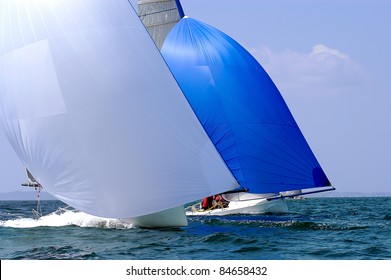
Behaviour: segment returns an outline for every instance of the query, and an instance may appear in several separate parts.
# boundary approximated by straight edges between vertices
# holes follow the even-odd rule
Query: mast
[[[182,7],[179,0],[139,0],[138,3],[138,12],[139,16],[152,38],[159,49],[161,49],[165,39],[168,34],[175,25],[184,15]]]

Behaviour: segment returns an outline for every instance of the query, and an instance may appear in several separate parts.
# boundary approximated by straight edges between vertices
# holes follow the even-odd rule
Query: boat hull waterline
[[[203,210],[195,206],[191,206],[186,209],[186,216],[201,216],[214,215],[219,216],[239,214],[263,214],[268,213],[279,214],[288,212],[288,208],[284,197],[271,200],[269,198],[261,197],[263,198],[251,199],[244,199],[246,200],[236,199],[230,200],[228,207],[212,207],[211,209]]]
[[[129,223],[136,227],[149,228],[155,228],[178,227],[183,227],[188,225],[186,214],[185,216],[184,206],[180,206],[150,214],[133,218],[125,219],[121,219],[121,220]]]

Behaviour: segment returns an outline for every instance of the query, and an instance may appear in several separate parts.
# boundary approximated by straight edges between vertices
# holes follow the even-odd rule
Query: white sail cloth
[[[127,0],[104,1],[98,0],[5,0],[0,3],[0,112],[6,133],[19,158],[48,192],[73,207],[96,216],[121,218],[141,216],[177,206],[211,194],[217,193],[236,187],[236,182],[195,116],[163,60],[158,50],[133,9]]]

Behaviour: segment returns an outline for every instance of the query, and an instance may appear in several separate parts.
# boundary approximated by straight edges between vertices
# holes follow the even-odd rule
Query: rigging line
[[[185,16],[184,11],[180,2],[180,0],[175,0],[176,5],[181,19],[182,18]]]

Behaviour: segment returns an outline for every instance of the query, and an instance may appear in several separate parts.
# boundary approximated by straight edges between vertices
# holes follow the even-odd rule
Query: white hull
[[[237,214],[252,214],[275,213],[284,213],[288,212],[288,208],[284,198],[280,198],[269,200],[263,195],[241,194],[242,195],[237,195],[230,198],[228,207],[222,208],[217,207],[209,210],[203,210],[198,207],[191,206],[187,208],[186,215],[191,216],[198,216],[215,215],[219,216]]]
[[[169,209],[155,213],[128,219],[121,219],[130,223],[135,226],[147,228],[159,228],[176,227],[180,227],[187,226],[188,224],[187,218],[185,214],[184,208],[183,206],[179,206],[174,208]]]

